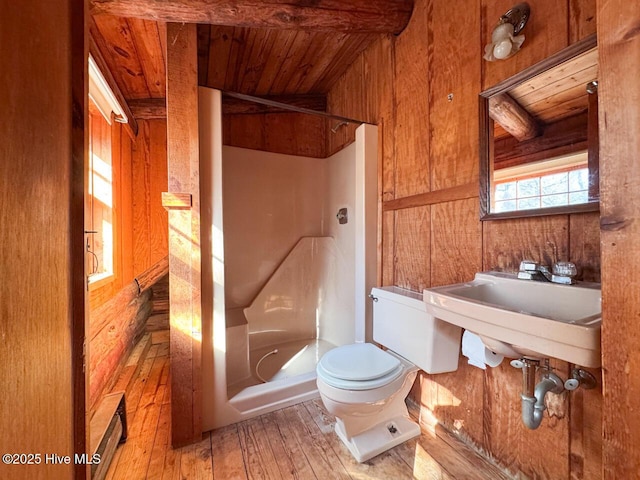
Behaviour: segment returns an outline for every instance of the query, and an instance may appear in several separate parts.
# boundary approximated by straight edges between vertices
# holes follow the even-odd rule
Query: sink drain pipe
[[[539,383],[535,385],[535,377],[536,371],[539,366],[539,361],[528,359],[512,360],[511,365],[515,367],[523,370],[523,393],[521,394],[522,416],[522,420],[525,426],[530,429],[537,429],[540,425],[542,421],[545,408],[544,400],[547,393],[550,392],[558,394],[564,390],[564,383],[559,377],[546,368]]]

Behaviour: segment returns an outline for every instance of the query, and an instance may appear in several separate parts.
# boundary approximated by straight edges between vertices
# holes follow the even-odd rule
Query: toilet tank
[[[427,313],[422,294],[397,287],[381,287],[372,289],[373,302],[373,340],[405,358],[426,372],[431,374],[449,372],[457,370],[462,329],[438,319]]]

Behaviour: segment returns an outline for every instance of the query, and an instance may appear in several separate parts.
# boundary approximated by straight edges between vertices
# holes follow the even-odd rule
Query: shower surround
[[[321,355],[335,346],[365,340],[366,326],[371,317],[366,295],[375,282],[377,185],[377,128],[364,124],[358,129],[355,142],[329,158],[312,158],[278,154],[221,145],[220,93],[215,90],[200,88],[200,131],[203,225],[203,427],[205,431],[296,403],[316,396],[315,367]],[[349,218],[347,224],[339,224],[335,213],[346,206]]]

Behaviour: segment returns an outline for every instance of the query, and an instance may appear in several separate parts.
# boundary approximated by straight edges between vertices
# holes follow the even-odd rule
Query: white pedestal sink
[[[476,273],[474,281],[428,289],[424,290],[423,298],[428,312],[440,319],[478,334],[488,348],[507,357],[556,358],[584,367],[600,367],[601,295],[600,284],[581,282],[574,285],[566,285],[528,280],[519,280],[515,274],[496,272]]]

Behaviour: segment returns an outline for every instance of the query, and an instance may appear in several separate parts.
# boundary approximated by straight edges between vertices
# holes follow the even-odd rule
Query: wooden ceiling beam
[[[316,0],[311,2],[307,0],[292,0],[285,3],[249,0],[90,0],[90,11],[92,15],[107,14],[124,17],[130,17],[169,22],[226,25],[238,27],[287,29],[322,31],[336,31],[354,33],[400,33],[408,24],[413,8],[413,0]]]
[[[501,169],[574,153],[587,149],[588,133],[588,117],[586,112],[575,116],[566,118],[545,126],[541,135],[526,141],[519,141],[513,137],[506,137],[496,141],[494,147],[494,169]]]
[[[489,97],[489,115],[492,119],[503,127],[507,132],[520,141],[529,140],[540,135],[542,130],[537,121],[516,101],[509,94],[503,93]]]

